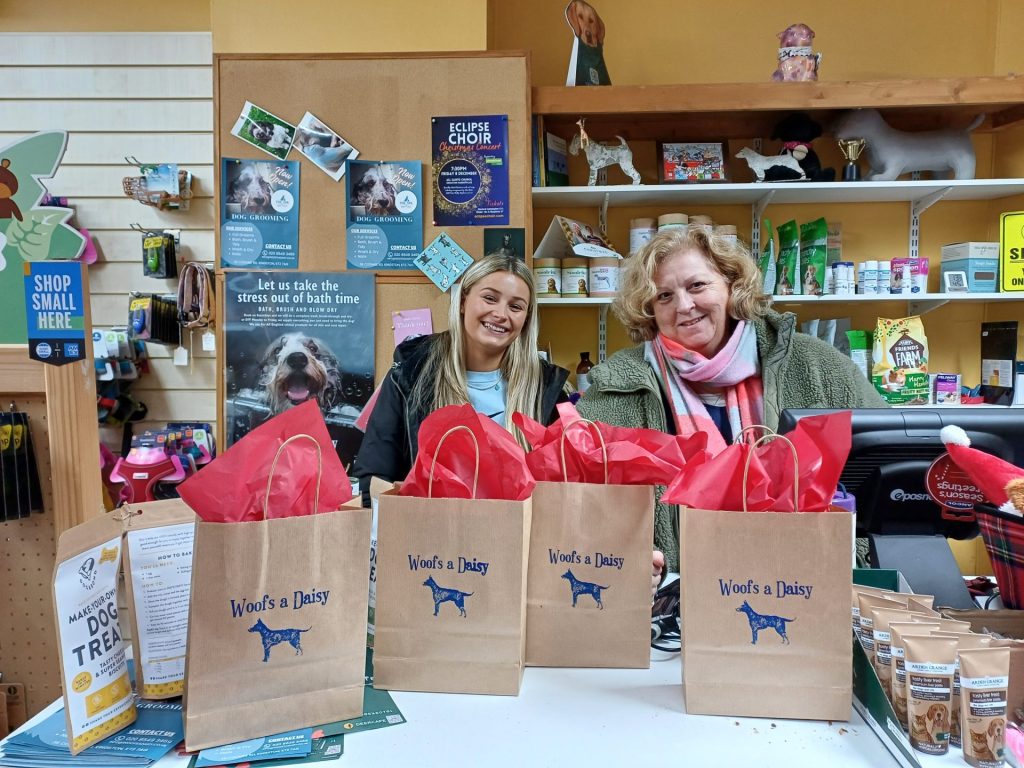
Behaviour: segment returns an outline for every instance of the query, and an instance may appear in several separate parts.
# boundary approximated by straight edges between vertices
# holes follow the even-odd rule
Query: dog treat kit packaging
[[[184,707],[186,746],[194,750],[360,716],[363,704],[371,510],[347,506],[352,490],[315,402],[310,401],[262,424],[178,488],[183,498],[201,518],[195,528]]]
[[[89,520],[64,532],[58,542],[53,584],[54,607],[59,646],[65,715],[70,752],[76,754],[133,722],[136,715],[118,612],[116,591],[121,559],[121,525],[116,512]]]

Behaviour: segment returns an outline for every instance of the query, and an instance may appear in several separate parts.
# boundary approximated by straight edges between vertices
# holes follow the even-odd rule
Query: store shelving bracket
[[[908,250],[909,258],[919,258],[920,228],[920,215],[934,204],[948,195],[952,190],[952,186],[946,186],[911,202]]]

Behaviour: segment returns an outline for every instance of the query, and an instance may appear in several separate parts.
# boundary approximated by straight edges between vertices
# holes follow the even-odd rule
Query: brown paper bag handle
[[[751,433],[755,430],[759,430],[763,431],[764,435],[777,435],[776,431],[766,425],[757,424],[753,424],[742,428],[734,440],[734,444],[746,443],[748,439],[748,433]]]
[[[437,456],[444,441],[453,433],[462,430],[468,432],[472,440],[475,450],[475,460],[473,485],[471,498],[476,499],[479,470],[480,452],[477,437],[469,427],[464,425],[458,425],[451,428],[444,433],[439,440],[434,452],[432,459],[428,482],[428,498],[432,498],[432,487]]]
[[[561,466],[563,471],[563,482],[568,482],[564,451],[565,441],[565,436],[569,429],[578,423],[589,427],[593,427],[601,446],[603,463],[604,477],[604,484],[608,485],[608,461],[606,445],[603,436],[595,422],[584,418],[577,418],[565,426],[561,434],[560,441]]]
[[[786,436],[774,433],[766,434],[756,440],[750,447],[745,461],[742,482],[743,512],[748,512],[747,501],[747,485],[750,460],[756,449],[761,443],[775,439],[783,440],[791,449],[794,465],[794,482],[793,486],[794,504],[794,512],[798,511],[798,504],[799,466],[797,453],[794,444]]]
[[[284,450],[288,444],[301,439],[307,439],[313,443],[317,453],[317,478],[314,502],[314,515],[319,511],[319,500],[322,475],[322,452],[319,443],[310,434],[300,433],[287,438],[278,449],[273,460],[268,479],[263,508],[263,519],[266,521],[272,482],[278,461]]]

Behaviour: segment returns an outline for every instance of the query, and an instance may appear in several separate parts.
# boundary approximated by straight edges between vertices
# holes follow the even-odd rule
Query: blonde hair
[[[524,437],[511,421],[512,414],[517,411],[542,422],[541,408],[543,395],[541,362],[537,351],[538,335],[537,302],[532,272],[522,259],[493,253],[484,257],[469,267],[452,289],[449,312],[449,331],[438,336],[432,344],[428,359],[414,387],[413,400],[416,404],[434,410],[450,405],[469,404],[466,365],[464,326],[462,310],[465,297],[476,283],[489,275],[499,272],[507,272],[521,279],[528,288],[528,304],[526,316],[520,334],[505,351],[500,366],[501,373],[507,383],[505,426],[525,449],[529,447]]]
[[[658,332],[651,305],[656,294],[654,275],[664,260],[683,251],[695,250],[702,254],[717,271],[722,274],[730,288],[730,295],[726,309],[729,316],[737,320],[751,320],[766,313],[771,298],[763,293],[761,276],[755,261],[746,247],[739,243],[698,229],[691,231],[674,228],[658,233],[631,257],[625,260],[620,277],[620,290],[612,306],[613,311],[625,327],[634,343],[653,340]]]

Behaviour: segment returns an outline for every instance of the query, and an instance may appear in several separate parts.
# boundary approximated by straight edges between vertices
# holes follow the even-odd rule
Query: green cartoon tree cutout
[[[86,244],[84,236],[66,223],[74,213],[68,208],[38,206],[47,190],[39,179],[52,177],[58,168],[66,147],[67,133],[63,131],[48,131],[34,134],[0,149],[0,343],[22,344],[27,342],[27,332],[23,286],[25,262],[52,259],[72,260],[81,256]]]

